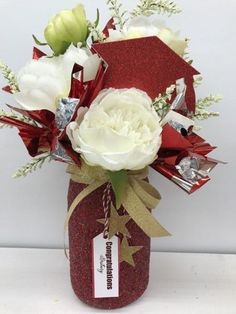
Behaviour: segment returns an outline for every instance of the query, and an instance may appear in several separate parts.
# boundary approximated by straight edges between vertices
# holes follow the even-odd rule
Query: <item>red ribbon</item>
[[[13,110],[22,114],[36,121],[37,121],[38,125],[32,125],[27,123],[13,118],[5,117],[0,117],[0,122],[13,126],[18,128],[20,137],[21,137],[30,155],[34,157],[44,152],[53,150],[55,146],[55,140],[59,133],[55,123],[55,116],[52,112],[45,110],[38,110],[30,111],[8,106]]]
[[[37,60],[41,58],[42,57],[46,56],[46,54],[37,48],[35,47],[33,47],[33,51],[32,58],[35,60]]]
[[[112,17],[107,23],[105,27],[102,32],[103,32],[107,39],[109,36],[109,31],[110,29],[115,30],[116,28],[116,27],[114,23],[114,19]]]

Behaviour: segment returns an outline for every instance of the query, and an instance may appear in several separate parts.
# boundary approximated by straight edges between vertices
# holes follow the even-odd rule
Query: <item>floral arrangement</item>
[[[195,89],[203,80],[194,66],[187,51],[189,40],[181,38],[179,34],[161,23],[154,14],[175,14],[181,11],[174,2],[166,0],[139,0],[137,7],[131,12],[126,11],[118,0],[106,0],[112,16],[103,30],[99,26],[100,14],[98,10],[96,22],[88,21],[83,6],[79,4],[73,10],[64,10],[51,19],[44,31],[45,43],[33,36],[36,46],[50,47],[50,52],[46,54],[37,48],[33,47],[33,58],[15,75],[8,66],[0,61],[0,69],[8,84],[3,90],[12,94],[15,106],[8,105],[8,111],[0,109],[0,119],[1,127],[9,126],[18,128],[20,137],[33,160],[16,172],[15,177],[22,177],[41,167],[45,162],[54,160],[66,163],[73,182],[83,185],[83,189],[74,195],[70,202],[66,225],[69,223],[77,208],[85,200],[102,188],[102,203],[103,217],[96,217],[102,229],[103,239],[110,239],[110,243],[122,246],[120,262],[136,268],[135,256],[142,248],[141,244],[131,246],[135,240],[127,224],[131,220],[148,237],[168,236],[169,232],[152,216],[150,209],[155,207],[160,199],[160,194],[147,180],[147,166],[152,167],[188,193],[194,192],[210,180],[209,173],[220,162],[207,156],[214,148],[196,133],[198,127],[196,121],[219,115],[207,108],[220,100],[219,96],[210,95],[203,99],[196,100]],[[115,295],[107,293],[107,298],[119,296],[110,288]],[[105,297],[100,295],[98,290],[97,298]],[[110,303],[108,308],[114,307]]]

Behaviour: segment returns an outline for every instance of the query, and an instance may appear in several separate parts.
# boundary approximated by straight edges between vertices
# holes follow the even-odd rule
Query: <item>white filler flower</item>
[[[161,136],[162,130],[158,115],[152,107],[152,101],[146,93],[140,90],[134,88],[128,89],[112,89],[102,90],[87,111],[84,107],[78,111],[78,116],[77,121],[70,123],[67,128],[67,133],[71,141],[73,149],[77,152],[82,154],[82,156],[89,165],[96,166],[100,166],[108,170],[117,171],[124,169],[133,170],[139,170],[150,164],[157,158],[157,154],[161,144]]]
[[[94,79],[100,62],[100,60],[97,55],[92,55],[90,51],[86,48],[76,47],[72,44],[68,49],[65,54],[57,57],[47,58],[49,57],[43,57],[38,60],[32,60],[25,65],[19,72],[17,78],[20,92],[13,94],[16,100],[22,108],[29,110],[39,110],[46,109],[55,113],[57,106],[57,100],[61,97],[67,97],[69,93],[71,85],[71,75],[73,67],[75,63],[79,64],[84,67],[84,76],[85,80],[89,80]]]
[[[162,23],[152,19],[152,17],[140,16],[141,17],[136,17],[132,19],[128,25],[121,31],[117,30],[109,30],[109,37],[106,41],[110,41],[126,39],[131,39],[144,37],[155,36],[159,37],[159,38],[180,56],[183,56],[188,44],[187,40],[179,38],[179,33],[173,31],[169,28],[165,27]]]

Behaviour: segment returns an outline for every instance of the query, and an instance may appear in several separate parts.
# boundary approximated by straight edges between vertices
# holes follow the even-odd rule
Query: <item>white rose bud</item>
[[[80,4],[71,10],[64,10],[60,12],[50,20],[44,32],[45,34],[45,38],[47,42],[56,55],[64,54],[67,49],[72,43],[76,44],[85,42],[88,36],[88,25],[85,12],[83,5]]]
[[[161,136],[162,130],[158,115],[152,107],[152,101],[146,93],[140,90],[134,88],[128,89],[114,89],[110,89],[101,91],[88,110],[79,110],[77,120],[69,124],[67,128],[67,133],[71,141],[73,149],[77,152],[81,154],[87,164],[94,166],[100,166],[107,170],[118,171],[123,169],[134,170],[142,169],[146,166],[151,164],[157,157],[158,151],[161,145]]]

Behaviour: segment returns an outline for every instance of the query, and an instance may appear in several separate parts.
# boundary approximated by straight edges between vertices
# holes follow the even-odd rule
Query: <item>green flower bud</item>
[[[55,55],[63,54],[72,43],[77,44],[80,42],[85,42],[88,36],[88,26],[85,11],[83,5],[79,4],[74,9],[70,10],[64,10],[59,13],[55,16],[49,22],[44,32],[45,39],[53,51]]]

